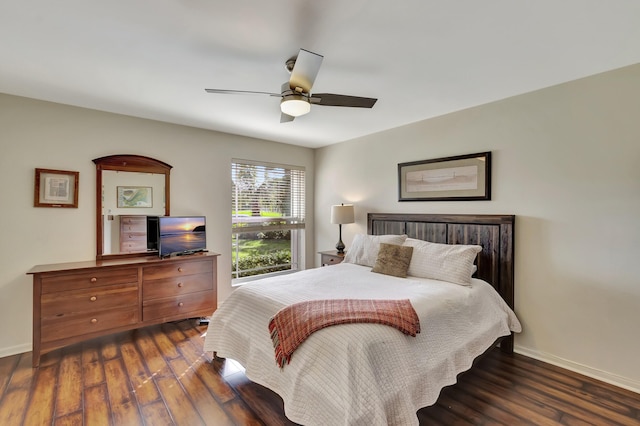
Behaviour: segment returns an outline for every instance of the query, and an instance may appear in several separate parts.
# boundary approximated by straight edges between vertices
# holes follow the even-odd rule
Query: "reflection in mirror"
[[[165,176],[160,174],[104,170],[102,176],[103,255],[123,253],[137,253],[158,250],[147,242],[154,237],[148,234],[147,216],[161,216],[165,215],[165,207],[164,190]]]
[[[157,253],[157,242],[152,238],[156,235],[154,218],[170,215],[170,165],[152,158],[135,155],[113,155],[92,160],[96,165],[96,222],[97,260],[115,257],[145,256]]]

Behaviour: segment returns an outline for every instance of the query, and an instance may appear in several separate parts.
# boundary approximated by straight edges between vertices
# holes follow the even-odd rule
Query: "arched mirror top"
[[[97,260],[115,257],[131,257],[157,255],[157,247],[153,247],[152,235],[148,235],[149,222],[153,217],[170,215],[170,175],[171,165],[149,157],[134,155],[112,155],[92,160],[96,165],[96,220]],[[128,220],[135,222],[135,226],[124,228]]]

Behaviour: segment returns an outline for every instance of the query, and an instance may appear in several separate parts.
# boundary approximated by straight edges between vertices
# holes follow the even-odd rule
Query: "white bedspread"
[[[495,290],[486,282],[474,278],[471,288],[434,280],[393,277],[370,272],[369,267],[343,263],[335,266],[306,270],[293,274],[260,280],[240,287],[224,302],[211,318],[204,344],[205,351],[216,351],[218,356],[237,360],[245,367],[248,379],[274,390],[283,398],[286,416],[294,422],[309,425],[418,425],[416,410],[435,403],[442,387],[455,383],[457,374],[470,368],[473,360],[491,346],[498,337],[522,330],[519,321]],[[281,369],[276,365],[273,347],[268,330],[268,322],[277,311],[288,305],[306,300],[341,298],[410,299],[420,319],[422,332],[416,337],[406,336],[394,328],[378,324],[349,324],[329,327],[313,334],[293,353],[290,364]]]

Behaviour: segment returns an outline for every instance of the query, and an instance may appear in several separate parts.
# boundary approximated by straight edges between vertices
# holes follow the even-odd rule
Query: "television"
[[[187,255],[196,253],[206,251],[206,218],[203,216],[158,216],[158,251],[161,258],[173,256]]]

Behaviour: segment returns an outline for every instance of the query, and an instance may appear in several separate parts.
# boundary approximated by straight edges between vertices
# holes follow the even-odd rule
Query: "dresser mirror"
[[[135,257],[151,255],[157,255],[157,248],[153,243],[153,239],[149,227],[153,225],[153,217],[170,215],[170,171],[172,166],[152,158],[135,155],[113,155],[92,160],[96,165],[96,220],[97,260],[119,257]]]

